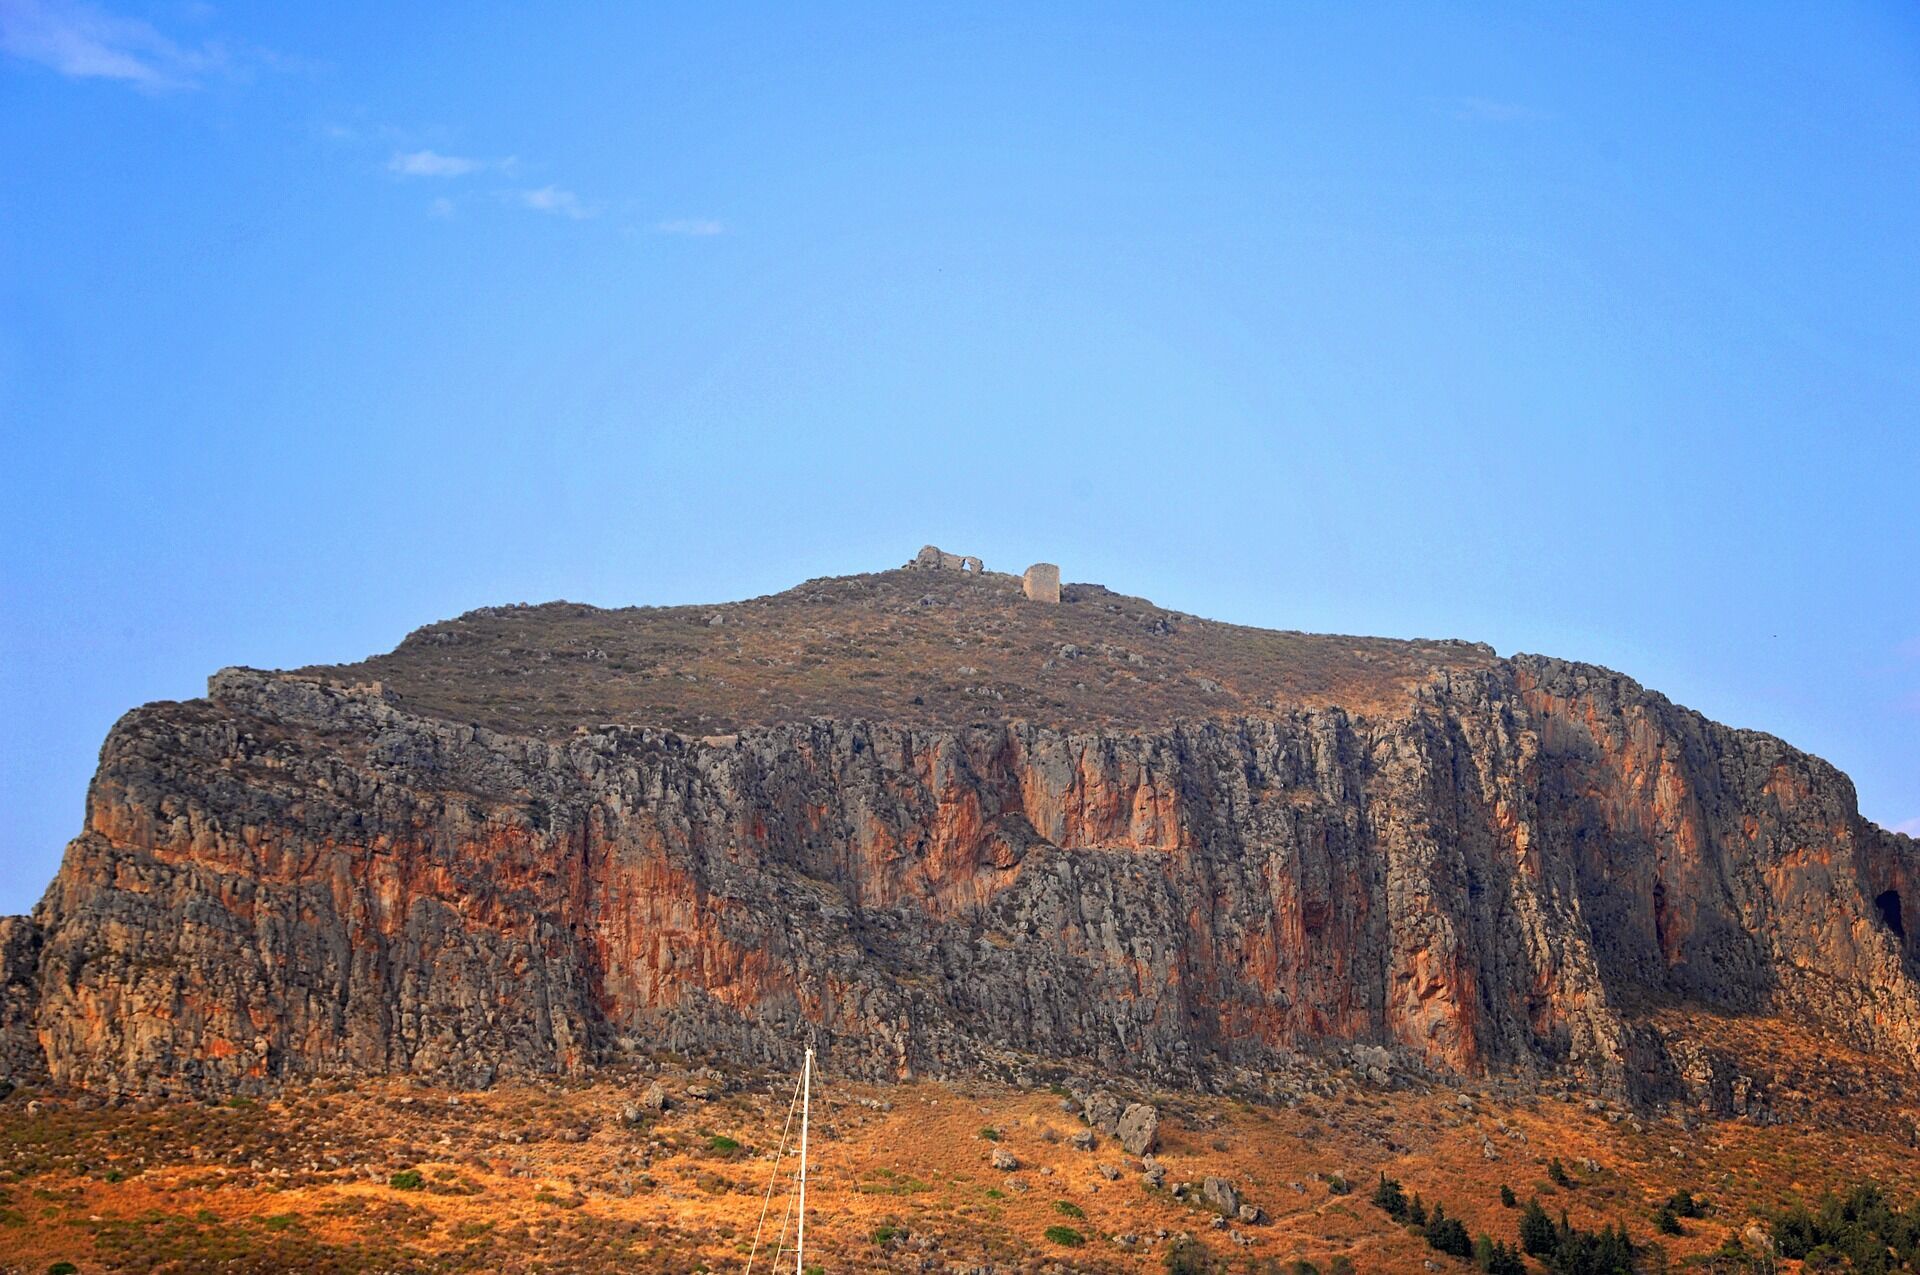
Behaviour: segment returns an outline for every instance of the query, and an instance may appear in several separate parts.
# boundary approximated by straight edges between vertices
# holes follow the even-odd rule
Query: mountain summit
[[[724,605],[608,610],[566,603],[488,608],[414,632],[392,653],[345,666],[216,673],[204,699],[137,708],[107,738],[82,829],[34,916],[0,921],[0,1059],[11,1071],[114,1094],[260,1092],[292,1078],[399,1072],[473,1086],[506,1075],[580,1074],[639,1049],[790,1065],[810,1034],[830,1069],[875,1078],[1097,1069],[1190,1088],[1268,1087],[1329,1056],[1366,1070],[1552,1078],[1644,1101],[1755,1102],[1766,1081],[1703,1024],[1760,1016],[1911,1069],[1920,1058],[1920,847],[1859,817],[1845,776],[1768,735],[1719,726],[1606,669],[1453,641],[1398,641],[1268,631],[1195,618],[1095,586],[958,568],[921,556],[907,566]]]

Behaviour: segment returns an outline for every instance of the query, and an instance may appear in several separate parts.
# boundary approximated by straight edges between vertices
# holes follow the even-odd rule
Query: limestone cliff
[[[1565,1073],[1602,1088],[1643,1088],[1684,1070],[1646,1016],[1675,1006],[1791,1015],[1905,1068],[1920,1062],[1920,937],[1899,912],[1919,888],[1920,848],[1859,818],[1846,777],[1769,736],[1719,726],[1601,668],[1468,646],[1269,634],[1200,621],[1087,586],[1067,586],[1060,606],[1027,604],[1014,577],[925,578],[894,571],[727,607],[611,612],[576,607],[496,609],[421,631],[391,656],[340,669],[217,674],[205,699],[135,709],[107,739],[82,830],[34,917],[0,922],[0,1067],[106,1092],[229,1093],[311,1076],[403,1071],[476,1085],[503,1074],[577,1073],[632,1047],[785,1062],[812,1031],[833,1067],[875,1076],[973,1072],[1050,1062],[1188,1085],[1217,1085],[1341,1045],[1381,1046],[1434,1071]]]

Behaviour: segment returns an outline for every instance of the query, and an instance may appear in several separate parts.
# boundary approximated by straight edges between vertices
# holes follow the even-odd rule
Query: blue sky
[[[198,694],[213,669],[355,659],[472,605],[562,597],[608,604],[714,601],[901,562],[927,540],[1013,570],[1035,559],[1183,610],[1273,627],[1476,639],[1606,663],[1722,720],[1779,734],[1848,770],[1870,818],[1920,829],[1920,27],[1912,5],[1286,6],[225,6],[0,0],[0,590],[0,912],[30,907],[75,831],[100,739],[136,703]]]

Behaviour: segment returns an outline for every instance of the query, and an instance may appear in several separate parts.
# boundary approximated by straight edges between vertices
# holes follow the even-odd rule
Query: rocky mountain
[[[1920,927],[1903,924],[1920,894],[1920,846],[1861,819],[1846,776],[1770,736],[1715,724],[1609,670],[1534,655],[1501,659],[1485,646],[1276,633],[1205,621],[1083,584],[1031,601],[1014,575],[911,566],[724,606],[606,610],[568,604],[487,609],[412,633],[396,651],[353,666],[216,673],[204,699],[136,708],[107,737],[81,832],[33,916],[0,921],[0,1069],[109,1094],[254,1093],[293,1078],[398,1073],[475,1086],[506,1075],[579,1074],[637,1049],[785,1065],[812,1036],[832,1068],[872,1078],[1091,1069],[1196,1089],[1255,1086],[1328,1054],[1370,1069],[1564,1078],[1644,1100],[1733,1092],[1741,1061],[1690,1037],[1687,1014],[1785,1016],[1901,1070],[1920,1066]]]

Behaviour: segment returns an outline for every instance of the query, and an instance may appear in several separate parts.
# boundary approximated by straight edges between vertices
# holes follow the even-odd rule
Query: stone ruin
[[[1034,564],[1027,569],[1022,578],[1023,591],[1027,599],[1038,602],[1057,604],[1061,601],[1061,579],[1059,565],[1043,562]]]
[[[1033,564],[1022,574],[1022,589],[1025,597],[1032,601],[1055,604],[1061,602],[1061,579],[1059,565],[1043,562]],[[925,545],[906,566],[917,569],[936,570],[951,570],[977,574],[984,574],[984,565],[981,558],[948,553],[932,545]]]
[[[985,572],[981,558],[947,553],[933,545],[926,545],[921,548],[911,565],[919,568],[967,571],[978,573]]]

